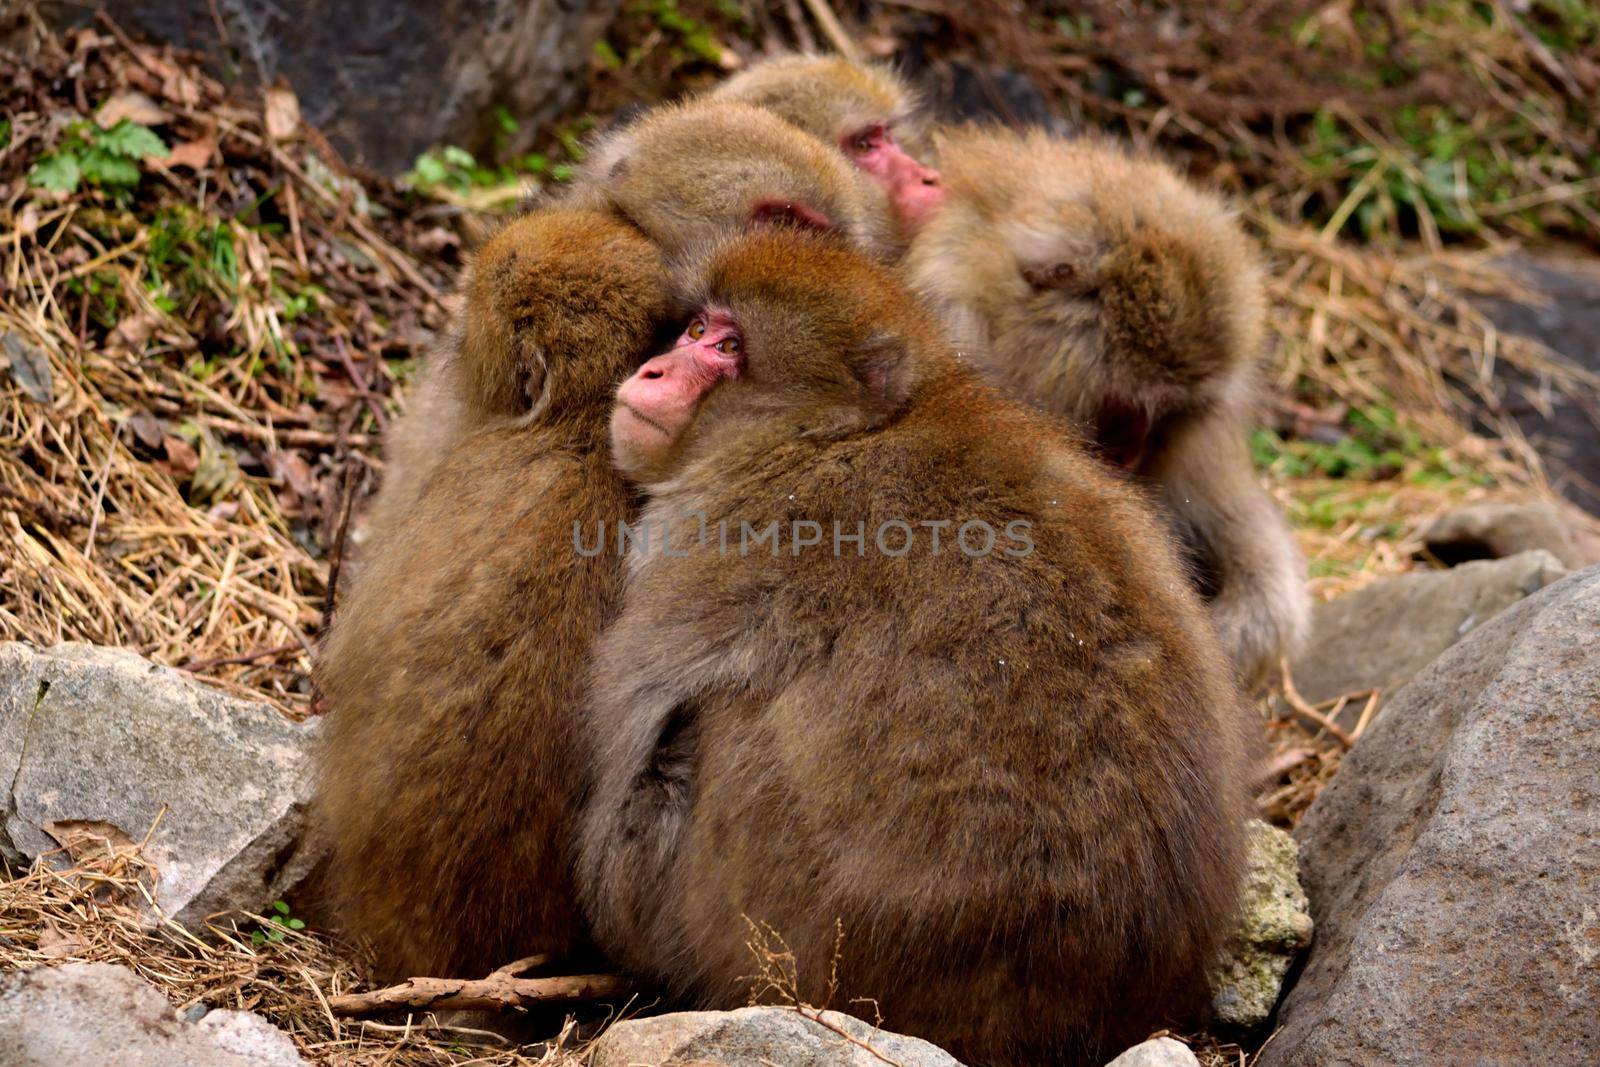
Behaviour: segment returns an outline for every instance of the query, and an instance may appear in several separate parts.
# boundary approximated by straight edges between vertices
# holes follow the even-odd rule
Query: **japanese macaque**
[[[611,465],[606,439],[614,388],[649,354],[658,325],[669,316],[669,281],[660,251],[633,227],[605,213],[557,208],[526,215],[500,232],[479,253],[464,288],[465,316],[459,366],[464,416],[484,427],[443,458],[357,575],[334,620],[319,670],[329,703],[320,755],[317,819],[330,847],[332,900],[349,934],[371,946],[382,976],[480,976],[521,956],[579,950],[586,940],[572,885],[574,832],[588,775],[578,723],[590,648],[621,593],[620,561],[575,552],[574,529],[628,519],[635,498]]]
[[[906,83],[885,66],[855,64],[836,56],[792,55],[762,61],[729,79],[707,94],[710,100],[735,101],[763,108],[838,149],[883,189],[904,233],[914,233],[943,204],[944,190],[939,172],[921,161],[927,154],[926,130],[916,96]]]
[[[1171,546],[1138,492],[1085,452],[1068,430],[995,391],[956,356],[934,321],[883,266],[802,233],[766,231],[725,244],[709,260],[686,334],[620,386],[610,434],[617,464],[646,490],[645,531],[672,530],[670,541],[633,546],[621,615],[597,646],[592,717],[598,775],[580,846],[580,888],[600,947],[684,1006],[738,1007],[759,964],[747,946],[752,929],[793,951],[800,997],[842,1006],[871,997],[888,1027],[936,1041],[969,1064],[1089,1063],[1159,1026],[1197,987],[1237,904],[1245,801],[1246,722],[1226,659]]]
[[[738,103],[700,102],[661,108],[608,135],[593,147],[573,189],[555,203],[598,211],[628,220],[660,247],[669,264],[753,223],[789,225],[824,231],[870,255],[888,258],[903,250],[890,225],[883,191],[826,146],[764,110]],[[480,309],[469,306],[441,347],[431,354],[409,397],[408,410],[388,434],[385,480],[368,514],[369,540],[377,540],[409,510],[433,469],[453,443],[477,431],[496,413],[462,402],[471,385],[462,380],[463,355],[478,343],[472,334]]]
[[[972,128],[944,132],[939,153],[950,197],[920,232],[906,259],[905,274],[946,320],[965,349],[1008,391],[1048,411],[1075,420],[1094,436],[1102,455],[1151,488],[1189,552],[1194,573],[1242,681],[1254,683],[1297,646],[1309,623],[1302,560],[1280,511],[1257,482],[1245,441],[1264,330],[1264,292],[1254,250],[1225,205],[1160,164],[1098,139],[1064,140],[1043,134]]]

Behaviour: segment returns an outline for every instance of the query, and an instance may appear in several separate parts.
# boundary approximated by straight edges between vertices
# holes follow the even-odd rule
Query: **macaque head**
[[[659,323],[670,317],[672,284],[660,251],[636,228],[606,212],[559,208],[536,211],[510,222],[486,243],[474,259],[463,287],[465,310],[458,318],[461,383],[468,409],[480,420],[541,416],[564,418],[608,403],[616,381],[630,372],[651,346]]]
[[[920,229],[944,202],[945,191],[940,172],[918,160],[928,156],[916,100],[908,86],[886,68],[853,64],[843,58],[801,55],[760,62],[728,80],[710,94],[711,99],[737,101],[760,107],[835,147],[884,191],[901,227],[910,235]]]
[[[906,276],[942,313],[1003,386],[1033,403],[1073,419],[1093,434],[1105,459],[1136,470],[1175,418],[1231,402],[1244,394],[1261,346],[1264,312],[1254,251],[1221,201],[1189,184],[1166,166],[1106,142],[971,127],[940,134],[952,200],[919,235],[906,256]]]
[[[612,423],[613,458],[621,471],[640,484],[659,483],[703,456],[726,457],[731,449],[746,447],[758,455],[791,440],[832,438],[868,430],[889,420],[907,404],[929,354],[943,349],[942,334],[888,270],[813,234],[790,230],[757,230],[718,247],[705,266],[688,325],[670,349],[650,359],[618,388]]]
[[[657,109],[597,144],[584,171],[586,185],[601,189],[613,207],[658,243],[672,260],[693,256],[716,241],[755,225],[778,225],[821,232],[873,256],[886,257],[897,253],[894,236],[886,222],[885,196],[881,190],[822,143],[767,111],[744,104],[703,101]]]

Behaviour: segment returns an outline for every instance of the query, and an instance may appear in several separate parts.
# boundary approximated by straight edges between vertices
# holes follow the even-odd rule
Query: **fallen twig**
[[[398,1010],[467,1010],[496,1011],[542,1003],[595,1000],[626,995],[633,985],[619,975],[597,974],[523,979],[520,974],[549,960],[547,956],[533,956],[504,966],[481,980],[416,977],[397,985],[371,991],[327,998],[334,1015],[362,1015]]]
[[[1296,689],[1293,683],[1287,659],[1281,659],[1280,666],[1284,699],[1292,710],[1296,713],[1325,730],[1347,749],[1353,745],[1353,737],[1330,718],[1305,701]]]

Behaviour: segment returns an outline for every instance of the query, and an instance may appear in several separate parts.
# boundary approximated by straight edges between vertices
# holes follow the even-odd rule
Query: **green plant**
[[[645,0],[633,6],[635,12],[650,16],[663,31],[676,36],[685,51],[697,58],[714,64],[722,62],[722,49],[708,26],[681,11],[677,0]]]
[[[252,932],[251,941],[253,945],[261,945],[267,943],[275,943],[283,941],[288,931],[299,931],[305,929],[305,921],[291,915],[290,905],[282,899],[273,901],[271,908],[272,912],[266,925]]]
[[[86,121],[76,121],[67,126],[64,137],[54,150],[41,156],[30,169],[28,179],[33,186],[68,193],[76,192],[82,183],[126,196],[137,186],[141,177],[140,161],[165,156],[169,149],[159,136],[147,127],[123,119],[107,130]]]

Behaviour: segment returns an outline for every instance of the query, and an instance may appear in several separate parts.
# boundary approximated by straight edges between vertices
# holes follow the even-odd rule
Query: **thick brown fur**
[[[889,126],[912,154],[925,154],[929,148],[927,125],[919,96],[903,78],[884,64],[856,64],[837,56],[800,54],[775,57],[758,62],[729,78],[706,94],[706,99],[748,104],[765,109],[834,147],[853,131],[875,124]]]
[[[572,188],[556,201],[557,205],[600,212],[630,221],[657,244],[670,263],[694,255],[705,245],[745,227],[761,204],[800,204],[829,218],[839,239],[874,256],[890,257],[902,249],[889,221],[883,192],[820,141],[762,110],[741,104],[701,102],[663,107],[598,141]],[[387,434],[385,478],[365,520],[367,542],[378,540],[413,506],[419,489],[451,446],[480,427],[462,401],[470,387],[458,358],[478,343],[462,329],[479,321],[470,310],[430,356],[408,395],[408,409]],[[516,382],[502,382],[498,387],[516,392]]]
[[[319,670],[329,705],[319,757],[318,823],[330,846],[333,901],[348,934],[371,945],[383,976],[478,975],[535,952],[567,953],[585,943],[571,881],[573,832],[588,773],[578,723],[588,652],[621,591],[616,557],[583,558],[574,548],[574,523],[587,530],[629,517],[634,496],[610,466],[606,435],[614,386],[641,362],[668,307],[668,280],[660,254],[641,234],[608,215],[554,208],[523,217],[499,233],[481,252],[466,283],[461,374],[464,419],[480,428],[441,460],[357,575],[334,620]]]
[[[1254,682],[1304,638],[1309,612],[1301,559],[1283,517],[1256,480],[1244,441],[1264,332],[1264,292],[1254,249],[1221,199],[1202,192],[1162,163],[1134,155],[1108,141],[966,127],[939,134],[939,158],[950,199],[919,234],[906,258],[907,277],[936,307],[973,358],[1006,390],[1049,411],[1072,418],[1091,432],[1119,419],[1140,419],[1139,447],[1128,461],[1135,476],[1156,489],[1175,529],[1186,539],[1221,636],[1243,680]]]
[[[883,268],[797,234],[760,234],[726,247],[709,266],[703,301],[730,310],[743,327],[747,369],[706,396],[671,469],[649,479],[643,521],[660,524],[703,511],[709,535],[696,538],[697,520],[677,521],[676,555],[634,553],[622,614],[601,640],[595,664],[599,781],[585,821],[579,880],[599,944],[683,1005],[729,1008],[743,1003],[756,968],[745,919],[770,927],[795,953],[801,996],[821,1001],[837,963],[836,1007],[872,997],[887,1027],[931,1039],[970,1064],[1092,1063],[1163,1024],[1201,979],[1236,907],[1246,806],[1244,715],[1225,657],[1165,537],[1136,490],[1120,482],[1058,425],[1004,397],[956,359],[933,322]],[[879,524],[889,521],[1031,522],[1032,553],[968,556],[949,527],[939,554],[923,529],[905,557],[882,557],[873,543]],[[739,529],[796,520],[866,530],[865,558],[852,547],[738,551]],[[716,530],[731,523],[727,553]]]
[[[888,258],[901,250],[888,222],[884,194],[828,145],[762,109],[739,103],[701,101],[660,107],[593,146],[581,177],[584,186],[601,189],[614,208],[656,240],[673,259],[700,250],[708,241],[745,227],[761,202],[803,204],[827,217],[840,240],[871,255]]]

